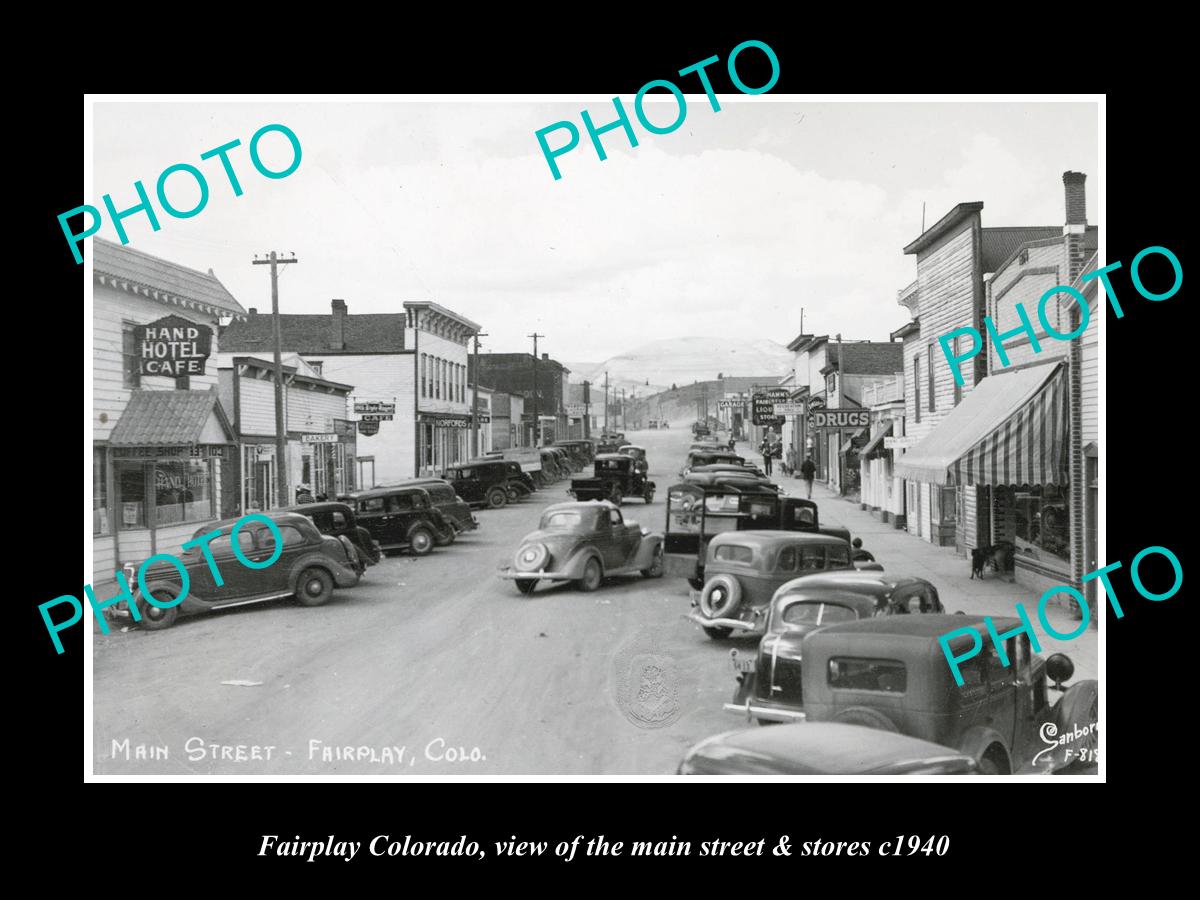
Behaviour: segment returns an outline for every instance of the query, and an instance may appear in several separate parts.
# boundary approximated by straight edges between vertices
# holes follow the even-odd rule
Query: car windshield
[[[742,563],[750,563],[753,559],[753,551],[751,547],[740,545],[730,544],[726,544],[717,547],[714,552],[714,559]]]
[[[562,511],[547,514],[542,518],[541,529],[568,529],[583,525],[583,516],[581,512],[573,511]]]
[[[793,603],[786,608],[783,614],[783,623],[790,625],[820,626],[841,622],[854,621],[857,617],[854,610],[840,604],[816,601],[805,601]]]

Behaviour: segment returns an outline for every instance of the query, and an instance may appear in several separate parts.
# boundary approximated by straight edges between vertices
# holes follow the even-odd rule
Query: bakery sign
[[[205,375],[205,362],[211,354],[212,334],[211,329],[176,315],[170,315],[145,325],[135,326],[134,337],[137,349],[138,371],[142,375],[175,377],[189,375]]]

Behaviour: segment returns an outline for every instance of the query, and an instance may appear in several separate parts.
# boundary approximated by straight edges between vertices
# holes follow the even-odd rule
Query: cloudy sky
[[[1097,107],[1083,103],[816,103],[722,95],[719,113],[701,96],[689,96],[686,120],[672,135],[650,135],[633,120],[640,145],[631,149],[619,128],[602,136],[609,158],[601,163],[583,132],[580,146],[558,159],[564,177],[554,180],[533,135],[538,129],[567,118],[583,129],[578,112],[586,107],[598,125],[612,120],[612,101],[595,97],[571,102],[221,103],[96,103],[91,204],[110,192],[118,210],[137,203],[132,184],[140,178],[152,196],[157,175],[171,163],[190,162],[207,174],[211,192],[207,208],[189,220],[160,215],[161,231],[154,232],[141,214],[125,221],[132,247],[202,270],[211,268],[245,307],[270,308],[269,277],[250,260],[272,249],[297,255],[300,265],[286,267],[279,285],[283,312],[328,313],[331,298],[344,298],[352,313],[399,311],[404,300],[431,299],[483,325],[485,351],[528,350],[533,330],[546,334],[540,348],[565,361],[599,361],[650,340],[680,335],[715,335],[786,342],[799,333],[801,307],[807,331],[881,340],[908,319],[895,294],[915,277],[915,260],[901,249],[921,232],[922,215],[930,225],[959,201],[984,201],[983,225],[1056,225],[1064,220],[1061,174],[1068,169],[1086,172],[1089,221],[1098,223]],[[286,179],[268,180],[253,170],[245,147],[258,127],[279,121],[295,131],[304,150],[300,167]],[[217,160],[200,161],[200,153],[237,138],[243,142],[230,156],[245,192],[235,199]],[[179,209],[192,207],[198,194],[186,175],[173,175],[167,195]],[[284,138],[273,134],[261,143],[266,164],[281,169],[290,158]],[[652,121],[667,124],[677,110],[671,99],[647,106]],[[99,234],[118,239],[107,220]]]

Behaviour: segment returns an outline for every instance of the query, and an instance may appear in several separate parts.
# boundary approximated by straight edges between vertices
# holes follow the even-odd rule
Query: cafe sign
[[[870,424],[870,411],[866,409],[835,409],[814,410],[810,416],[810,426],[815,429],[861,428]]]
[[[378,421],[365,419],[359,421],[357,425],[360,434],[366,436],[372,436],[378,433],[380,425]]]
[[[136,326],[134,330],[135,341],[138,348],[138,372],[143,375],[175,377],[189,375],[205,375],[205,362],[211,354],[212,332],[210,328],[176,315],[170,315],[146,325]]]

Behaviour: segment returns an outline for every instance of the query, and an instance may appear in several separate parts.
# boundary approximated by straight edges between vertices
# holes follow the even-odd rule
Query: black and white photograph
[[[1115,270],[1105,252],[1104,96],[807,96],[770,91],[766,51],[750,42],[743,76],[723,56],[708,79],[688,70],[634,95],[88,96],[82,205],[61,215],[63,258],[83,280],[90,335],[85,388],[90,419],[89,587],[76,597],[39,597],[47,646],[86,658],[88,781],[578,779],[796,776],[812,780],[1103,779],[1105,552],[1105,354],[1100,332],[1116,281],[1126,308],[1172,295],[1173,248],[1153,246]],[[1126,564],[1144,598],[1169,598],[1176,557],[1157,545]]]

